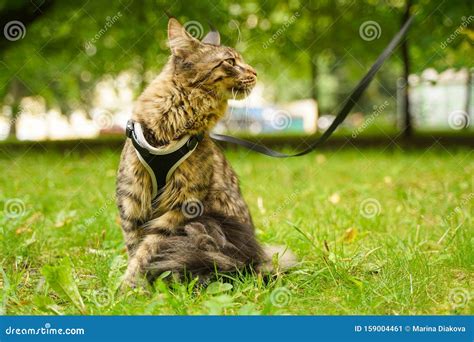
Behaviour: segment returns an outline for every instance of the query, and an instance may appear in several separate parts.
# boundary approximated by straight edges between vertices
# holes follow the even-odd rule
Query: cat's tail
[[[219,213],[210,213],[190,220],[177,229],[182,233],[168,237],[160,242],[157,255],[153,257],[146,270],[147,279],[152,282],[161,274],[166,271],[170,271],[175,275],[190,274],[204,279],[216,272],[233,272],[249,266],[255,268],[265,260],[265,253],[255,239],[253,227],[242,223],[232,217],[225,216]]]
[[[267,245],[263,247],[265,256],[263,262],[261,262],[257,269],[262,272],[274,274],[280,272],[284,272],[297,265],[298,261],[296,256],[286,246],[276,245]]]
[[[182,234],[168,237],[161,242],[157,253],[147,267],[146,272],[147,278],[151,283],[163,272],[170,271],[176,275],[190,274],[199,276],[204,279],[216,272],[233,272],[250,267],[259,272],[276,272],[283,271],[296,264],[296,259],[290,251],[281,247],[269,246],[262,248],[256,240],[253,227],[242,223],[235,218],[216,213],[212,213],[195,218],[189,221],[179,228]]]

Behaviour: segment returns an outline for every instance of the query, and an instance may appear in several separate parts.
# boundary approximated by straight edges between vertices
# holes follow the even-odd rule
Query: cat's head
[[[211,91],[223,99],[241,99],[248,95],[253,88],[257,79],[255,70],[249,65],[244,62],[242,56],[232,48],[220,45],[220,37],[218,32],[214,30],[210,32],[200,41],[190,35],[180,23],[174,18],[170,18],[168,24],[168,40],[172,55],[171,61],[174,65],[175,78],[181,83],[189,87],[198,88]]]

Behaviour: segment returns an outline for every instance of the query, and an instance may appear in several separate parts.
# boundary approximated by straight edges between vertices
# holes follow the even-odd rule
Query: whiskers
[[[235,20],[231,20],[229,24],[229,26],[235,26],[235,30],[236,28],[238,32],[237,38],[236,45],[240,43],[241,41],[241,32],[239,27],[239,23]]]

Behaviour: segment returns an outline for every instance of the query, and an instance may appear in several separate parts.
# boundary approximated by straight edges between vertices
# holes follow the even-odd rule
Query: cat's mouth
[[[240,84],[233,86],[231,89],[232,94],[235,99],[240,99],[244,98],[250,94],[256,83],[256,78],[251,78],[253,79],[247,79],[240,82]]]

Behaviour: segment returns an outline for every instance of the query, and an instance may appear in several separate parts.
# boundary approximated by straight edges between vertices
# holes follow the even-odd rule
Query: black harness
[[[180,164],[191,155],[203,138],[203,134],[191,136],[187,135],[174,144],[163,148],[157,148],[150,145],[145,139],[141,125],[133,120],[128,120],[126,128],[126,136],[130,138],[140,161],[150,175],[152,182],[152,198],[154,202],[163,192],[167,182],[173,173]]]

